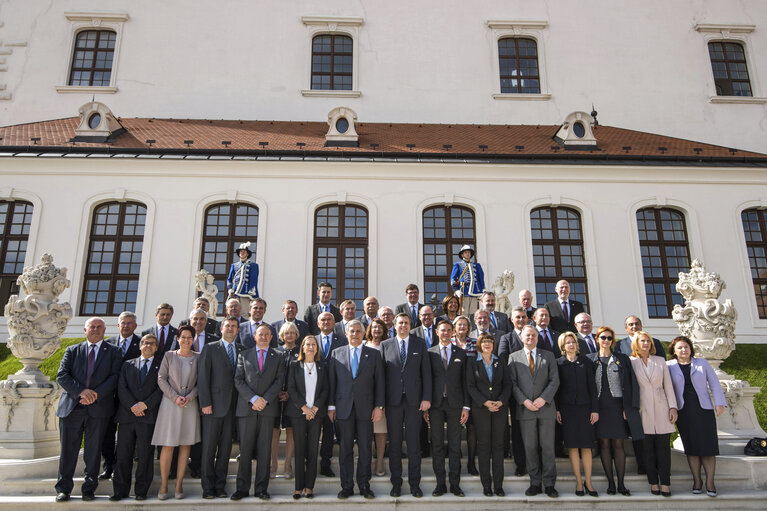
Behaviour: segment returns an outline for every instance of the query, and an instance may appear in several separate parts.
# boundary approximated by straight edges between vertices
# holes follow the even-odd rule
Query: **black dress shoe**
[[[438,485],[432,492],[432,496],[437,497],[444,495],[446,492],[446,488]]]
[[[654,489],[656,490],[651,489],[651,494],[656,495],[661,495],[661,493],[660,489]]]
[[[579,497],[585,496],[585,492],[582,488],[581,490],[576,489],[575,491],[575,495]]]
[[[628,489],[624,486],[618,486],[618,492],[625,496],[631,496],[631,493],[629,489]]]
[[[109,497],[109,501],[115,502],[120,501],[123,497],[119,495],[113,495]]]
[[[599,497],[599,495],[597,491],[595,490],[588,490],[588,488],[586,488],[586,492],[587,492],[589,496],[594,497]]]
[[[203,490],[202,497],[204,499],[214,499],[215,497],[215,496],[212,492],[204,491]]]
[[[102,480],[106,480],[111,479],[113,472],[112,468],[108,466],[105,466],[104,469],[100,475],[99,473],[98,479]]]
[[[292,497],[293,497],[294,500],[299,500],[301,497],[301,493],[299,492],[295,492],[297,493],[294,493]]]
[[[547,496],[551,498],[556,498],[559,496],[557,490],[552,486],[548,487],[545,487],[544,491]]]
[[[669,491],[661,491],[661,495],[664,497],[671,497],[671,492]]]
[[[146,500],[146,496],[144,495],[136,495],[135,500],[139,501],[143,501]]]
[[[314,496],[313,492],[307,492],[309,493],[305,493],[304,498],[309,499],[313,499],[314,497]]]
[[[453,495],[459,497],[464,497],[465,495],[463,491],[460,487],[452,487],[451,490],[450,490]]]
[[[499,497],[505,497],[505,490],[504,492],[503,488],[497,488],[494,490],[494,494]]]
[[[484,488],[483,491],[483,495],[488,497],[492,497],[493,495],[493,493],[491,489],[489,488]]]
[[[69,500],[70,498],[70,493],[61,492],[59,493],[58,493],[55,499],[56,502],[64,502]]]
[[[93,493],[84,493],[81,498],[82,498],[82,501],[92,501],[96,498],[95,497]]]
[[[325,467],[320,470],[320,474],[327,477],[335,477],[335,474],[330,467]]]
[[[227,498],[228,495],[227,494],[224,490],[219,490],[221,491],[217,491],[215,495],[218,498]]]
[[[467,467],[467,471],[469,475],[476,476],[480,475],[475,465],[468,465]]]
[[[352,496],[354,491],[345,489],[341,489],[337,495],[338,499],[340,499],[344,500]]]
[[[375,495],[369,487],[368,487],[361,489],[359,493],[362,496],[366,499],[374,499]]]
[[[270,495],[267,491],[262,491],[264,492],[261,492],[256,495],[259,499],[264,500],[270,500],[271,496]]]
[[[541,493],[542,493],[541,487],[532,485],[525,491],[525,496],[535,496]]]
[[[615,484],[609,484],[607,489],[606,491],[607,495],[615,495],[616,493],[616,489],[614,485]]]
[[[239,491],[235,491],[231,496],[229,500],[238,501],[248,496],[248,493],[241,491],[237,490]]]
[[[390,496],[395,498],[401,496],[401,485],[394,485],[391,490],[390,492]]]
[[[416,498],[421,498],[423,495],[422,490],[417,486],[413,486],[415,487],[411,487],[411,495]]]
[[[201,471],[196,469],[191,469],[190,472],[190,477],[194,479],[200,479],[201,477]]]
[[[515,476],[520,477],[525,475],[526,474],[526,470],[525,467],[523,467],[517,466],[515,470]]]

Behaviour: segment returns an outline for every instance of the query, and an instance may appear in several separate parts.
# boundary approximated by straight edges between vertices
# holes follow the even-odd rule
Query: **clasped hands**
[[[79,400],[80,404],[85,405],[89,405],[94,403],[98,399],[98,394],[94,390],[90,389],[84,389],[79,395]]]
[[[546,405],[546,401],[543,398],[539,397],[533,401],[526,399],[522,404],[529,410],[535,412],[539,411],[542,407]]]
[[[319,409],[317,406],[309,407],[307,405],[303,405],[301,408],[303,412],[306,417],[306,420],[313,420],[315,417]]]
[[[488,400],[483,403],[483,405],[491,412],[496,412],[500,410],[500,409],[503,405],[502,401],[494,401]]]

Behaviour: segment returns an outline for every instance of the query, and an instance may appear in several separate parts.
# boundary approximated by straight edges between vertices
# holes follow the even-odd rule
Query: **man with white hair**
[[[585,312],[584,304],[578,301],[569,298],[570,292],[570,283],[564,279],[557,282],[555,289],[557,296],[555,300],[550,301],[545,304],[551,318],[551,327],[555,330],[563,333],[567,331],[575,333],[577,332],[575,325],[574,318],[580,313]]]

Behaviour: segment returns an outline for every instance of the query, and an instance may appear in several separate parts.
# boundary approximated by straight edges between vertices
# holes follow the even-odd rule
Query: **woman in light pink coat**
[[[632,338],[632,354],[631,361],[640,391],[640,414],[644,431],[643,450],[648,481],[651,486],[651,493],[670,498],[670,434],[675,431],[674,423],[677,419],[677,403],[669,371],[664,359],[655,355],[655,346],[651,335],[644,331],[637,331]]]

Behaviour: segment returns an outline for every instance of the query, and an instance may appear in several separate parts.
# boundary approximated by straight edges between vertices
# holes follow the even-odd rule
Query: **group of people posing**
[[[421,457],[430,455],[436,480],[432,495],[461,495],[462,429],[467,430],[467,472],[479,476],[484,496],[504,496],[504,454],[513,454],[517,477],[528,473],[531,484],[524,494],[557,497],[555,456],[566,452],[576,477],[575,495],[599,496],[592,482],[592,449],[598,448],[610,494],[632,494],[624,483],[626,460],[623,444],[631,436],[640,472],[646,472],[652,494],[670,496],[670,434],[678,427],[693,476],[693,492],[715,496],[716,417],[726,405],[717,377],[705,359],[694,358],[693,342],[680,336],[670,343],[668,363],[661,343],[644,331],[637,316],[626,318],[627,337],[619,342],[610,326],[594,327],[582,304],[569,298],[569,283],[557,282],[557,299],[534,309],[530,292],[524,289],[510,315],[495,311],[495,294],[485,291],[472,318],[461,314],[457,296],[445,296],[439,318],[431,306],[420,303],[418,286],[406,287],[406,302],[394,308],[380,306],[375,296],[364,299],[364,313],[358,316],[353,300],[331,305],[332,287],[326,282],[318,286],[318,302],[308,307],[301,321],[295,301],[283,303],[283,320],[265,323],[266,303],[262,298],[252,299],[245,319],[239,298],[227,300],[225,317],[220,323],[208,317],[207,301],[199,297],[189,317],[176,328],[170,324],[174,307],[164,303],[156,308],[156,325],[136,336],[136,315],[126,311],[118,318],[119,335],[104,340],[105,321],[92,317],[85,324],[86,341],[66,349],[56,380],[64,388],[56,415],[60,418],[61,448],[56,501],[69,501],[79,450],[84,438],[85,480],[82,487],[82,500],[93,500],[99,479],[113,479],[113,502],[129,497],[131,485],[137,501],[146,499],[154,477],[155,445],[161,461],[159,499],[184,498],[183,480],[188,461],[192,476],[201,478],[203,498],[240,500],[251,495],[267,500],[269,480],[277,471],[277,451],[281,429],[286,431],[285,474],[295,479],[293,498],[313,498],[317,474],[335,478],[330,462],[337,441],[341,500],[356,494],[372,499],[371,477],[385,475],[384,459],[388,441],[388,466],[393,498],[402,495],[404,439],[409,494],[421,498]],[[239,453],[235,492],[230,495],[225,490],[233,442],[239,441]],[[168,483],[175,478],[175,491],[171,494]]]

